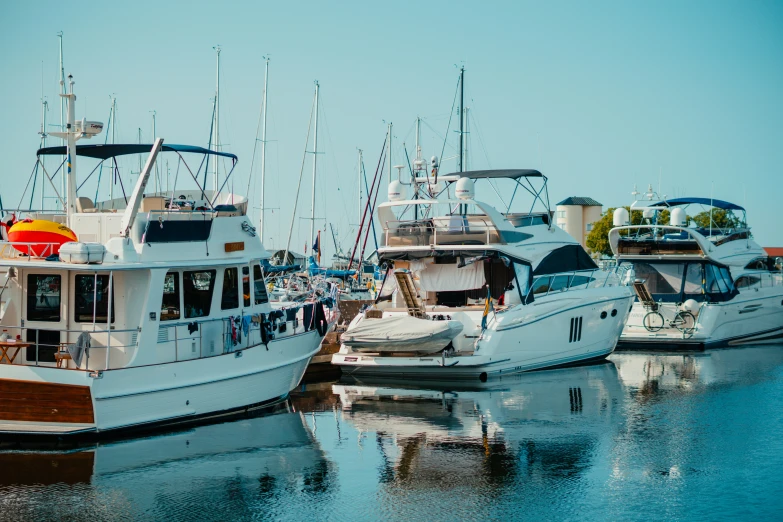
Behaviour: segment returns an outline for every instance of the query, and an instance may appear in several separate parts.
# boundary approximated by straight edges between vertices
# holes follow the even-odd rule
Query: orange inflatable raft
[[[60,246],[67,242],[77,241],[77,237],[71,229],[64,225],[46,220],[31,220],[27,219],[16,223],[7,230],[8,241],[14,244],[14,248],[21,253],[36,257],[45,257],[59,253]]]

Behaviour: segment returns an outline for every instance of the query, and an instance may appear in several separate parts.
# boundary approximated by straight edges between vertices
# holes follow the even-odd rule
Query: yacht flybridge
[[[0,246],[0,434],[74,435],[192,421],[272,403],[285,397],[297,385],[329,326],[330,313],[321,302],[300,303],[290,309],[272,310],[268,301],[261,262],[269,257],[245,213],[248,199],[216,189],[206,191],[183,159],[186,154],[226,158],[236,164],[236,155],[191,146],[165,145],[159,137],[153,145],[74,145],[88,126],[74,122],[74,97],[72,81],[68,101],[67,147],[40,149],[37,154],[66,156],[68,192],[62,202],[65,212],[16,210],[10,219],[28,218],[9,225]],[[132,192],[125,197],[99,202],[76,195],[76,157],[116,161],[121,155],[149,154]],[[157,156],[162,152],[174,153],[198,188],[144,194]]]
[[[656,200],[651,188],[647,200],[635,202],[631,207],[632,215],[624,207],[614,211],[614,227],[609,234],[610,245],[621,269],[627,269],[628,280],[633,282],[638,295],[618,345],[618,349],[683,348],[693,350],[774,340],[783,337],[783,259],[770,257],[753,239],[746,222],[745,209],[731,202],[708,198],[690,197]],[[631,225],[631,216],[638,224]]]
[[[331,361],[346,373],[439,379],[460,378],[481,378],[601,360],[613,352],[630,307],[632,294],[613,273],[601,271],[573,238],[551,223],[545,175],[535,170],[465,171],[454,175],[413,177],[414,199],[406,199],[401,181],[392,181],[389,190],[389,202],[379,205],[378,218],[383,227],[383,245],[378,249],[380,263],[388,266],[383,286],[396,286],[391,302],[382,302],[356,317],[342,336],[343,345]],[[475,198],[474,181],[513,183],[513,193],[526,191],[534,198],[528,212],[510,213],[513,195],[505,213]],[[381,288],[378,295],[389,293]]]

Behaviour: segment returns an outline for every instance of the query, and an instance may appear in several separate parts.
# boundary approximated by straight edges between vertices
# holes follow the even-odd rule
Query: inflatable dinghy
[[[418,318],[406,315],[401,315],[377,319],[367,318],[362,316],[341,335],[341,342],[355,351],[364,352],[411,352],[427,354],[438,352],[447,346],[463,329],[463,324],[459,321],[436,321]]]

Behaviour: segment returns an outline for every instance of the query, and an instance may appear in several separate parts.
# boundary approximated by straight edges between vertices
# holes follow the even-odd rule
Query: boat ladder
[[[425,312],[417,297],[415,287],[409,270],[405,269],[396,269],[394,272],[398,287],[405,301],[408,313],[411,316],[421,318],[425,318],[426,316]]]

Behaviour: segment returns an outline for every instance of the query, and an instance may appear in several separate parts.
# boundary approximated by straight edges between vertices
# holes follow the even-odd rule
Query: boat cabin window
[[[183,290],[185,318],[192,318],[208,316],[210,314],[211,304],[215,284],[216,274],[216,270],[203,270],[199,271],[187,271],[183,272]]]
[[[253,267],[254,289],[254,293],[255,305],[268,303],[268,297],[262,270],[259,264],[254,264]]]
[[[236,267],[229,267],[224,270],[221,305],[221,310],[233,309],[239,307],[238,282],[238,271]]]
[[[74,302],[75,306],[74,311],[74,322],[106,322],[108,311],[109,275],[96,275],[84,274],[75,276]],[[115,323],[114,298],[112,294],[111,313],[111,322]]]
[[[703,292],[702,283],[703,285],[703,280],[702,265],[695,263],[689,263],[686,270],[683,290],[684,294],[695,295],[701,295]]]
[[[683,276],[685,267],[684,263],[656,263],[636,262],[634,266],[636,277],[644,280],[648,289],[651,294],[679,294],[681,290]]]
[[[27,305],[27,321],[55,322],[60,322],[61,318],[61,310],[60,306],[61,296],[61,276],[57,275],[29,274],[27,280],[27,290],[28,294]]]
[[[535,279],[532,286],[532,292],[534,295],[543,294],[549,291],[551,281],[553,277],[547,276],[541,277]]]
[[[245,307],[249,307],[251,303],[250,290],[250,270],[248,266],[242,266],[242,282],[243,302]]]
[[[180,284],[178,272],[170,272],[165,275],[160,321],[176,320],[180,319]]]
[[[761,278],[757,276],[750,275],[746,275],[737,279],[736,284],[737,289],[745,288],[749,288],[761,284]]]

